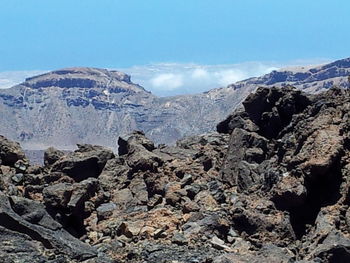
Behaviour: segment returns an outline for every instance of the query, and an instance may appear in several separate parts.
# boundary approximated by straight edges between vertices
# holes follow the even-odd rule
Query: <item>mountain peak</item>
[[[279,87],[288,86],[294,86],[304,91],[313,93],[328,89],[334,86],[345,88],[349,87],[348,77],[350,74],[350,58],[347,58],[339,60],[333,62],[319,65],[281,68],[259,77],[254,77],[234,83],[228,86],[228,88],[233,89],[245,88],[249,86],[253,88],[260,86],[269,87],[275,86]]]
[[[137,92],[142,91],[146,91],[141,87],[133,84],[129,75],[115,70],[100,69],[96,68],[84,67],[75,67],[71,68],[65,68],[53,71],[40,75],[28,78],[21,85],[35,89],[38,88],[57,87],[62,88],[109,88],[122,87]]]

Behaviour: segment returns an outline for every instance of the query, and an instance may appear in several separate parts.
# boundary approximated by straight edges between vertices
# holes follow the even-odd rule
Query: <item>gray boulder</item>
[[[14,166],[15,163],[19,160],[24,160],[27,158],[26,157],[22,149],[19,144],[20,143],[14,142],[9,140],[3,136],[0,135],[0,160],[1,160],[0,164],[2,163],[3,165]]]
[[[49,216],[43,205],[34,201],[26,199],[8,198],[0,192],[0,231],[6,234],[9,239],[8,242],[16,243],[25,240],[25,244],[29,245],[28,238],[36,243],[40,243],[40,246],[45,248],[45,250],[55,250],[69,257],[80,261],[95,257],[97,256],[96,251],[91,247],[83,243],[71,235]],[[32,246],[29,250],[35,251]]]
[[[73,178],[74,180],[78,182],[90,177],[98,177],[102,171],[105,165],[108,160],[114,157],[113,151],[101,146],[96,146],[84,144],[85,145],[78,145],[78,149],[74,152],[63,157],[53,165],[51,171],[56,172],[62,172]]]

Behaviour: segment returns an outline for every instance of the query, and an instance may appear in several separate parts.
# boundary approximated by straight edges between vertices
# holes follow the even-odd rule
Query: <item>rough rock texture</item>
[[[20,161],[25,159],[25,155],[19,144],[15,142],[13,142],[9,140],[3,136],[0,135],[0,160],[1,160],[0,164],[7,165],[13,165],[18,161]]]
[[[55,147],[49,147],[44,153],[44,164],[47,165],[51,165],[58,161],[59,159],[65,155],[64,152],[54,148]]]
[[[140,86],[131,82],[130,76],[120,72],[91,68],[72,68],[58,70],[28,79],[23,83],[10,89],[0,90],[0,133],[13,140],[20,141],[25,150],[43,150],[51,146],[61,149],[74,150],[75,144],[80,143],[98,144],[109,147],[115,147],[115,138],[129,133],[135,130],[141,130],[157,144],[162,143],[173,144],[181,137],[215,131],[215,125],[234,110],[253,91],[259,86],[267,87],[292,85],[302,90],[310,92],[319,92],[335,85],[345,88],[349,85],[347,77],[350,73],[350,59],[343,59],[326,65],[279,70],[263,76],[238,82],[223,88],[214,89],[204,93],[190,95],[159,98],[155,96]]]
[[[220,133],[216,132],[184,138],[172,146],[156,145],[139,130],[118,139],[119,155],[115,155],[106,148],[90,145],[79,145],[77,150],[64,156],[52,149],[47,151],[47,161],[45,166],[28,166],[2,162],[0,169],[0,262],[27,262],[30,258],[34,262],[152,262],[197,262],[201,263],[274,262],[350,262],[350,143],[350,123],[349,119],[350,101],[350,91],[334,88],[317,95],[308,95],[292,87],[284,88],[260,88],[245,100],[242,107],[217,126]],[[8,140],[1,140],[0,148],[9,144],[16,145]],[[17,144],[15,152],[21,151]]]
[[[349,113],[350,106],[349,91],[335,88],[318,95],[307,95],[288,87],[283,89],[259,89],[244,101],[244,110],[237,111],[226,120],[218,125],[218,130],[231,134],[228,150],[221,173],[221,178],[224,183],[230,185],[237,193],[235,209],[244,212],[239,216],[233,216],[233,221],[244,227],[240,231],[245,233],[262,247],[265,239],[278,246],[295,250],[293,259],[315,260],[316,257],[321,262],[346,262],[349,257],[349,227],[346,222],[346,213],[348,209],[349,179]]]

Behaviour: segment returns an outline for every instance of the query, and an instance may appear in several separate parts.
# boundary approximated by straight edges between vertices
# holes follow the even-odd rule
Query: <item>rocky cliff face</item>
[[[309,95],[291,87],[282,88],[260,88],[243,102],[243,108],[237,110],[217,126],[218,132],[185,138],[177,142],[175,146],[157,146],[141,132],[134,132],[118,139],[119,149],[118,155],[103,147],[83,144],[74,152],[68,154],[52,148],[46,149],[44,166],[30,166],[18,144],[0,136],[0,258],[2,262],[28,261],[33,262],[196,262],[204,263],[263,262],[350,262],[350,210],[349,206],[350,176],[350,123],[349,119],[350,101],[350,91],[336,88],[316,95]]]
[[[348,85],[347,77],[350,73],[350,59],[345,59],[329,64],[312,68],[302,68],[290,70],[275,71],[262,77],[249,79],[220,89],[216,89],[200,94],[162,98],[156,97],[138,85],[132,83],[129,76],[120,72],[89,68],[76,68],[64,69],[28,79],[22,84],[7,90],[0,90],[0,120],[2,124],[0,128],[0,133],[13,140],[20,141],[26,150],[44,149],[50,146],[55,146],[64,149],[74,149],[76,143],[93,143],[115,148],[115,138],[136,129],[144,131],[146,135],[157,143],[171,144],[184,136],[203,133],[214,130],[216,124],[241,104],[248,94],[261,85],[266,87],[292,85],[309,92],[318,92],[329,88],[334,85],[344,87]]]
[[[119,135],[126,134],[136,129],[143,131],[158,143],[173,143],[179,138],[187,134],[200,133],[214,129],[215,125],[214,121],[223,116],[222,111],[226,112],[228,107],[225,103],[221,104],[222,96],[210,95],[193,96],[185,97],[158,98],[130,81],[130,77],[120,72],[88,68],[72,68],[56,71],[28,79],[22,84],[10,89],[0,91],[0,118],[1,122],[0,133],[12,139],[20,141],[27,150],[44,149],[52,145],[64,149],[74,149],[76,143],[95,143],[111,147],[116,147],[115,139]],[[207,122],[199,122],[203,117],[207,116]]]
[[[112,134],[124,133],[137,127],[135,123],[145,112],[145,105],[149,105],[155,97],[141,87],[131,83],[129,76],[119,72],[84,68],[61,70],[28,79],[23,84],[1,92],[0,97],[1,123],[3,123],[1,133],[10,135],[23,142],[26,149],[41,149],[50,144],[70,149],[76,143],[80,141],[90,141],[94,140],[98,143],[106,145],[114,145],[109,140]]]
[[[288,69],[284,69],[272,72],[261,77],[253,78],[234,84],[228,87],[239,88],[252,85],[259,86],[274,86],[278,87],[289,86],[293,86],[308,92],[313,93],[323,91],[332,87],[336,86],[344,88],[348,88],[349,86],[348,76],[350,75],[350,58],[347,58],[323,65],[312,67],[296,67]]]

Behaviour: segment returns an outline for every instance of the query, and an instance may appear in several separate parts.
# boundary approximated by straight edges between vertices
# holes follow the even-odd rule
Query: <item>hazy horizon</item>
[[[253,77],[258,77],[271,72],[273,70],[277,70],[289,67],[313,65],[318,65],[331,61],[326,59],[314,59],[312,60],[300,60],[281,63],[273,62],[246,62],[234,64],[210,65],[201,65],[193,63],[159,63],[144,65],[137,65],[127,68],[108,68],[123,72],[130,75],[133,82],[142,86],[156,95],[161,96],[169,96],[185,94],[191,94],[208,91],[215,88],[224,87],[230,84]],[[9,88],[21,83],[27,78],[58,69],[50,69],[48,70],[34,70],[12,71],[6,71],[0,72],[0,89]]]
[[[25,78],[39,73],[63,68],[79,66],[116,69],[131,75],[133,81],[160,96],[195,93],[227,85],[246,78],[262,75],[272,70],[293,65],[307,65],[349,57],[350,36],[346,33],[350,25],[348,14],[350,3],[344,0],[334,1],[321,0],[316,2],[298,0],[292,1],[262,1],[256,0],[238,1],[224,0],[217,2],[209,0],[178,1],[174,2],[159,0],[142,1],[100,0],[87,0],[80,2],[64,0],[57,1],[33,0],[3,0],[0,11],[0,58],[0,88],[5,88],[21,82]]]

